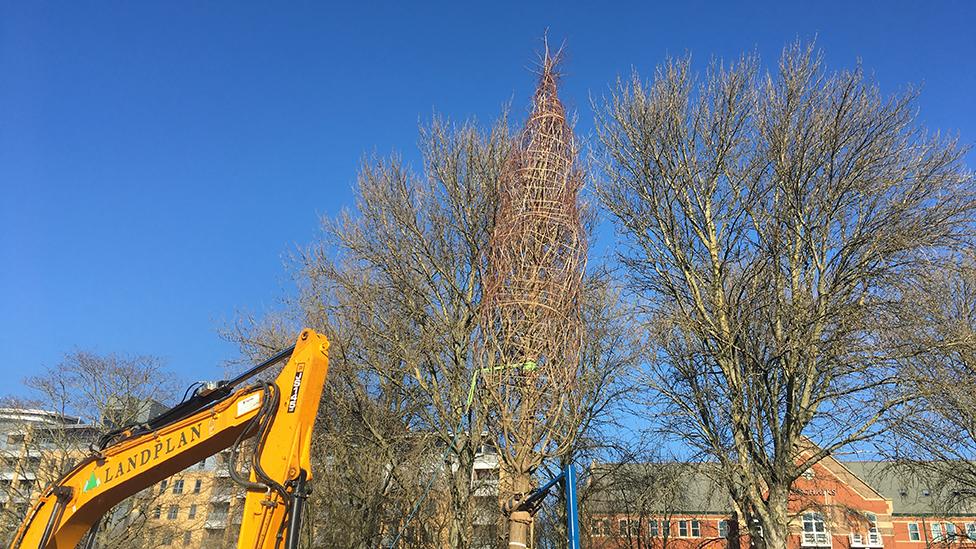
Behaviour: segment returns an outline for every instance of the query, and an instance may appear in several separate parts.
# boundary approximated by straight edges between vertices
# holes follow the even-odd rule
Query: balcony
[[[219,530],[226,528],[227,524],[227,514],[216,516],[212,515],[208,517],[204,524],[204,529]]]
[[[849,534],[850,544],[851,548],[882,548],[883,544],[881,536],[879,532],[870,532],[866,535],[859,533],[853,533]]]

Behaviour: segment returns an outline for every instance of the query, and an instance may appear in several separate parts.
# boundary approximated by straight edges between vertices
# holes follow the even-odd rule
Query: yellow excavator
[[[246,492],[238,549],[298,549],[303,508],[311,481],[310,450],[313,428],[328,370],[328,339],[312,330],[303,330],[294,346],[281,351],[236,378],[203,386],[184,402],[145,423],[118,429],[103,436],[94,451],[63,477],[45,489],[29,511],[10,546],[16,549],[73,549],[79,545],[92,547],[100,519],[119,502],[198,462],[230,447],[230,475]],[[287,359],[287,363],[273,381],[262,381],[259,374]],[[254,442],[246,445],[249,461],[241,468],[242,442],[253,438]]]

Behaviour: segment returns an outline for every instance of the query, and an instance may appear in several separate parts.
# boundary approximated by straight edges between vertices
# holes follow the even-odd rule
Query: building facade
[[[790,549],[924,549],[932,547],[969,546],[976,548],[976,509],[964,503],[953,503],[947,488],[897,474],[886,462],[870,461],[843,462],[829,457],[809,468],[793,485],[789,505],[791,519],[789,545]],[[683,474],[664,476],[680,485],[670,502],[658,498],[642,507],[638,496],[623,490],[616,494],[610,482],[607,489],[598,489],[592,512],[587,514],[589,547],[604,549],[619,548],[691,549],[710,547],[749,547],[753,544],[736,518],[722,488],[710,480],[708,465],[685,465]]]

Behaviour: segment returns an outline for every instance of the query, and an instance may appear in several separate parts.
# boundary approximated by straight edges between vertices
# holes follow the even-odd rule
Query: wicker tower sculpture
[[[494,433],[501,447],[503,497],[515,502],[532,488],[532,475],[545,458],[564,458],[577,428],[576,417],[579,391],[575,389],[582,335],[580,300],[586,252],[578,195],[582,184],[582,172],[576,164],[577,146],[564,109],[557,95],[557,66],[559,54],[551,55],[547,48],[542,61],[540,80],[534,96],[531,112],[499,180],[499,203],[490,244],[484,287],[483,323],[486,345],[484,377],[486,391],[492,404]],[[507,506],[509,548],[525,548],[532,515],[516,504]]]

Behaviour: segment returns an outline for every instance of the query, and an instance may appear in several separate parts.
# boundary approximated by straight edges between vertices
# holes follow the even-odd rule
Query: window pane
[[[718,523],[718,534],[720,538],[728,538],[728,521],[724,520],[720,520]]]
[[[700,524],[698,520],[694,520],[692,521],[691,522],[691,533],[692,537],[700,537]]]

